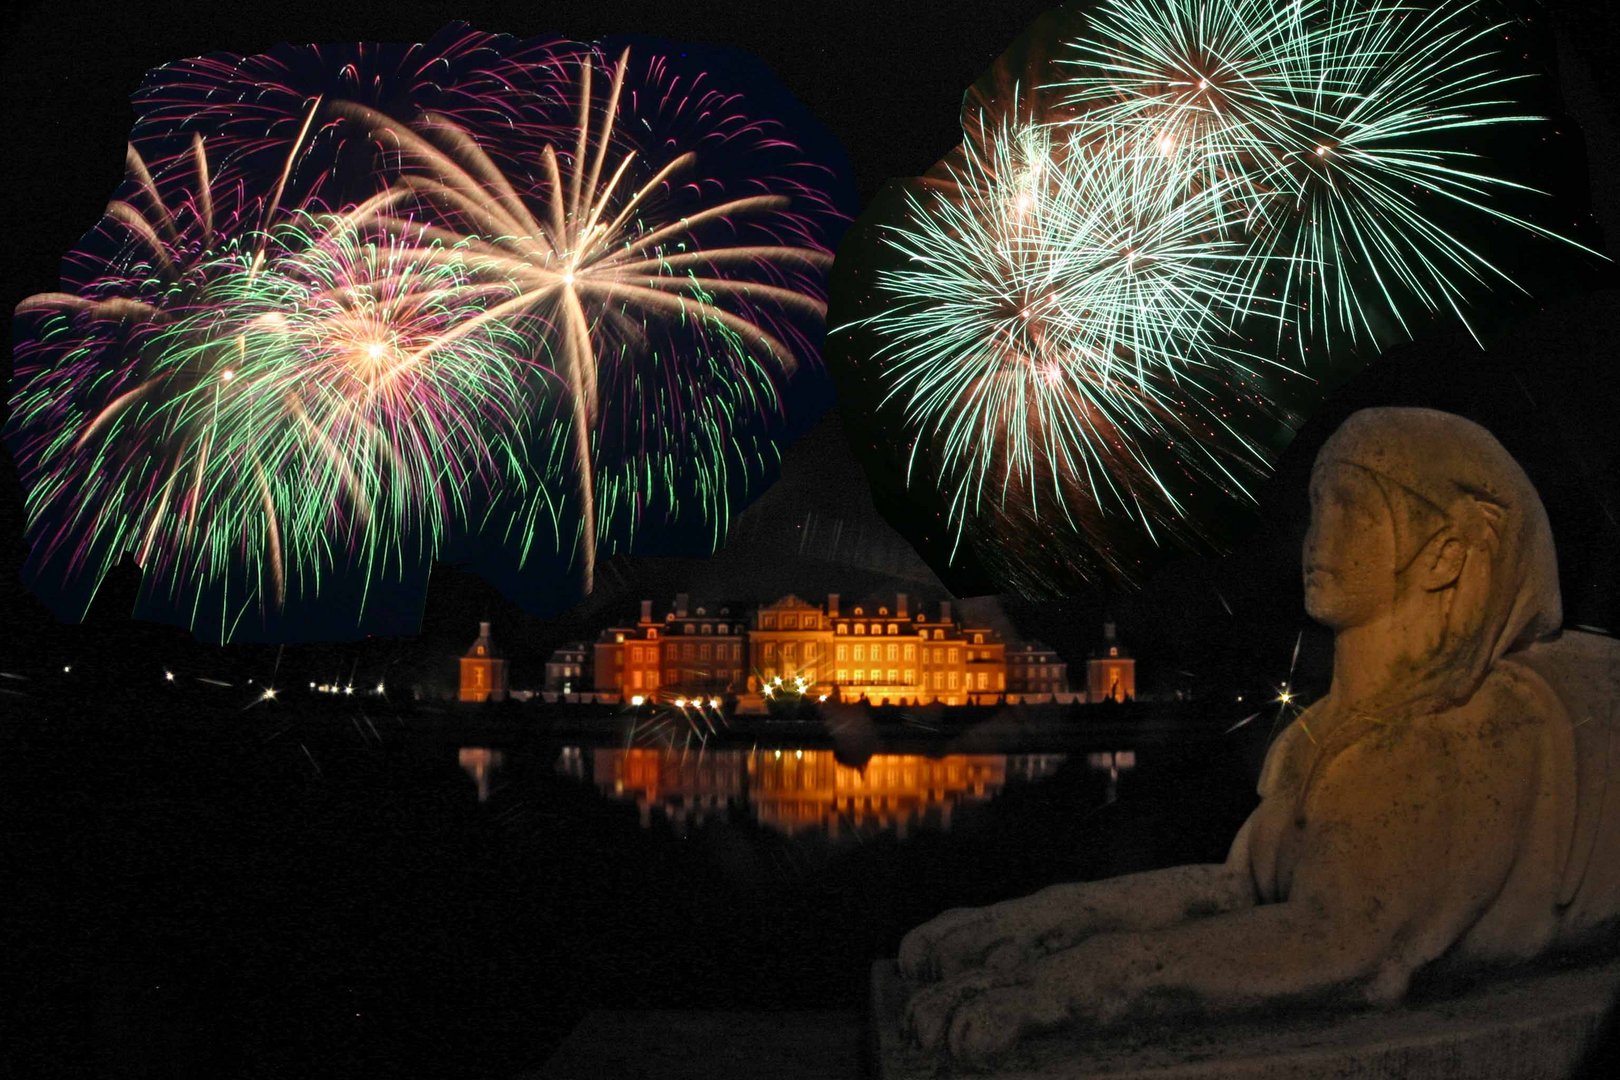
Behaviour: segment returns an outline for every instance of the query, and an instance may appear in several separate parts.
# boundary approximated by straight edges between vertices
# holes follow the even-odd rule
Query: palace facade
[[[607,628],[591,648],[591,676],[574,684],[630,701],[706,699],[768,689],[848,702],[964,705],[997,703],[1012,695],[1068,694],[1068,667],[1053,650],[1037,643],[1006,643],[994,629],[957,618],[950,601],[914,606],[906,593],[846,606],[835,592],[818,604],[793,595],[749,608],[736,601],[693,607],[688,594],[679,594],[663,617],[655,617],[651,600],[643,600],[635,623]],[[1105,683],[1112,695],[1135,696],[1133,672]],[[567,657],[553,656],[553,663],[571,667],[578,654],[574,645]]]

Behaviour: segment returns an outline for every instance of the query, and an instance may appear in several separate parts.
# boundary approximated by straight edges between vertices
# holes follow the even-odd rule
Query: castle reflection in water
[[[608,797],[636,803],[644,828],[658,816],[681,832],[742,807],[761,824],[791,836],[818,833],[836,841],[891,830],[904,839],[913,828],[950,829],[954,811],[960,806],[988,801],[1010,783],[1036,781],[1052,773],[1067,759],[1065,754],[994,754],[931,756],[915,754],[876,754],[862,768],[839,763],[830,749],[685,750],[662,748],[564,748],[557,761],[558,772],[591,782]]]

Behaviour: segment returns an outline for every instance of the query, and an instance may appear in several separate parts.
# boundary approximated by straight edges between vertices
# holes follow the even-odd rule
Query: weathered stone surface
[[[1302,560],[1307,611],[1335,633],[1330,691],[1278,736],[1261,773],[1261,804],[1240,831],[1224,864],[1176,867],[1099,882],[1055,886],[1029,897],[945,913],[905,936],[899,969],[918,985],[903,1008],[902,1027],[917,1044],[960,1062],[1001,1062],[1027,1037],[1048,1031],[1096,1032],[1166,1015],[1226,1017],[1325,1001],[1348,1009],[1401,1002],[1416,976],[1431,980],[1564,954],[1609,955],[1620,937],[1620,641],[1561,629],[1562,613],[1553,540],[1539,497],[1520,467],[1486,430],[1460,417],[1422,409],[1371,409],[1353,415],[1320,451],[1311,482],[1312,515]]]
[[[1351,1013],[1312,1013],[1193,1026],[1147,1025],[1106,1035],[1059,1033],[1032,1038],[1001,1063],[994,1075],[1003,1080],[1294,1080],[1313,1077],[1364,1080],[1563,1080],[1577,1073],[1595,1051],[1594,1037],[1603,1031],[1605,1014],[1620,993],[1620,961],[1606,965],[1505,977],[1460,997],[1420,1002],[1394,1010]],[[982,1070],[945,1061],[916,1047],[901,1031],[901,1015],[910,990],[892,961],[881,961],[872,968],[872,1028],[878,1080],[938,1080],[985,1075]]]

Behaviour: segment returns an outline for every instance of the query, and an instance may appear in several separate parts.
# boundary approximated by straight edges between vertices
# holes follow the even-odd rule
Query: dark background
[[[705,933],[733,931],[726,910],[698,907],[693,890],[708,863],[658,846],[578,792],[549,789],[501,832],[468,806],[459,773],[346,746],[314,712],[272,740],[280,724],[200,738],[145,729],[160,709],[146,689],[105,685],[95,709],[67,690],[25,711],[0,694],[7,881],[26,947],[15,954],[32,985],[24,1012],[35,1057],[28,1072],[70,1075],[508,1074],[537,1063],[573,1022],[545,965],[588,975],[573,1004],[679,1004],[667,985],[624,1000],[663,924],[701,915]],[[631,32],[744,50],[758,57],[846,147],[863,202],[893,176],[918,175],[958,142],[963,91],[1047,4],[1042,0],[832,0],[828,2],[276,3],[183,0],[177,3],[14,6],[4,26],[5,304],[56,286],[60,259],[94,223],[121,177],[132,94],[149,68],[212,50],[252,53],[282,42],[423,40],[452,19],[522,37],[552,32],[584,39]],[[1397,350],[1332,395],[1285,454],[1233,556],[1172,558],[1138,592],[1098,591],[1055,605],[1006,604],[1027,629],[1081,661],[1104,611],[1116,616],[1155,679],[1180,671],[1210,699],[1284,679],[1302,631],[1301,679],[1323,678],[1327,643],[1303,619],[1297,565],[1311,455],[1344,416],[1362,405],[1398,403],[1447,407],[1486,423],[1523,462],[1547,502],[1559,547],[1568,624],[1616,629],[1620,383],[1614,362],[1620,304],[1597,275],[1588,286],[1500,311],[1486,353],[1451,331]],[[1525,46],[1578,123],[1563,130],[1591,162],[1559,182],[1616,236],[1616,13],[1605,0],[1518,5],[1534,19]],[[116,653],[126,639],[61,630],[16,579],[23,555],[20,494],[8,456],[0,463],[0,668],[38,668],[74,649]],[[861,894],[858,874],[826,885],[827,907],[846,920],[886,912],[870,938],[882,949],[951,887],[979,902],[1021,877],[946,880],[924,850],[882,881],[914,875],[932,895]],[[1148,796],[1166,836],[1217,804],[1221,836],[1244,811],[1245,783],[1192,762]],[[853,462],[883,463],[847,424],[789,454],[793,498],[833,483],[861,503]],[[470,576],[452,572],[429,628],[464,649],[475,620],[502,601]],[[795,1004],[792,965],[778,958],[748,981],[712,963],[698,985],[729,991],[728,1003]],[[870,476],[874,506],[905,533],[916,510],[896,474]],[[620,851],[614,896],[647,900],[604,909],[589,885],[604,847]],[[558,952],[516,972],[509,951],[516,935],[552,935]],[[675,576],[631,576],[633,597],[682,587]],[[273,652],[221,658],[239,673],[281,662]],[[755,588],[793,587],[795,567],[787,556]],[[772,947],[763,925],[743,929],[744,947],[763,954]],[[398,661],[402,669],[455,655],[436,645]],[[995,840],[971,858],[1018,847],[1012,827]],[[596,964],[591,948],[617,941],[617,967]],[[980,592],[985,582],[943,571],[958,593]],[[842,993],[828,965],[811,996]],[[694,938],[679,960],[721,955]],[[305,738],[327,771],[312,770],[294,737]],[[226,712],[201,705],[187,715],[213,722]],[[1165,859],[1209,857],[1168,843]],[[657,972],[678,979],[681,966],[666,956]],[[810,946],[826,930],[803,921]],[[538,907],[522,890],[551,890]],[[524,645],[543,657],[544,636]]]
[[[959,141],[958,111],[965,88],[1049,5],[1039,0],[787,4],[606,2],[600,3],[182,3],[23,6],[7,18],[4,75],[8,126],[6,304],[57,285],[60,259],[95,221],[122,174],[123,148],[133,118],[128,98],[150,68],[215,49],[249,54],[286,42],[423,40],[453,19],[521,37],[554,32],[584,40],[629,32],[745,52],[762,61],[847,150],[860,198],[868,202],[889,178],[920,174]],[[1027,613],[1037,631],[1078,657],[1105,610],[1136,626],[1138,648],[1209,670],[1227,661],[1211,644],[1273,630],[1290,644],[1301,623],[1295,559],[1303,509],[1303,478],[1316,446],[1353,407],[1386,402],[1453,408],[1486,424],[1521,458],[1548,503],[1562,557],[1568,622],[1608,628],[1616,626],[1616,442],[1611,418],[1620,412],[1620,384],[1608,355],[1620,324],[1602,273],[1587,266],[1530,304],[1500,294],[1481,307],[1491,350],[1482,352],[1454,328],[1438,327],[1414,345],[1403,346],[1331,395],[1279,462],[1275,480],[1259,485],[1260,510],[1235,530],[1236,559],[1166,558],[1141,592],[1099,589]],[[1616,219],[1616,93],[1605,73],[1617,42],[1614,9],[1596,0],[1523,1],[1495,9],[1526,17],[1513,42],[1538,78],[1534,100],[1554,113],[1550,185],[1585,241],[1615,254],[1602,226]],[[921,548],[935,570],[959,596],[995,590],[993,582],[970,566],[948,567],[934,531],[920,527],[930,500],[908,492],[894,465],[846,415],[843,438],[821,439],[799,451],[798,469],[844,473],[846,441],[866,468],[877,510]],[[47,617],[16,577],[23,558],[20,493],[8,455],[0,461],[0,603],[20,620]],[[568,598],[562,589],[551,597],[521,596],[532,613],[548,616]],[[481,594],[462,614],[487,614],[492,602]],[[793,585],[785,559],[782,585]],[[353,636],[352,624],[330,636]]]

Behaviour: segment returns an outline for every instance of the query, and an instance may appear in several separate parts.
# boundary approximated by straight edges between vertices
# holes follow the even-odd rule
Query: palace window
[[[836,632],[841,635],[842,635],[847,633],[847,626],[841,623],[836,626]]]
[[[888,684],[893,685],[898,682],[898,672],[894,669],[889,669],[887,672],[887,680]]]
[[[836,653],[836,659],[839,661],[844,661],[848,659],[848,646],[841,644],[837,646]]]
[[[711,659],[711,647],[708,643],[704,643],[700,649],[700,659],[707,660]]]
[[[858,624],[855,625],[855,633],[858,635],[866,635],[866,628],[865,624]]]
[[[907,643],[904,647],[904,660],[911,661],[915,659],[915,645]]]
[[[913,669],[906,669],[904,672],[904,680],[906,684],[911,685],[916,683],[915,670]]]

